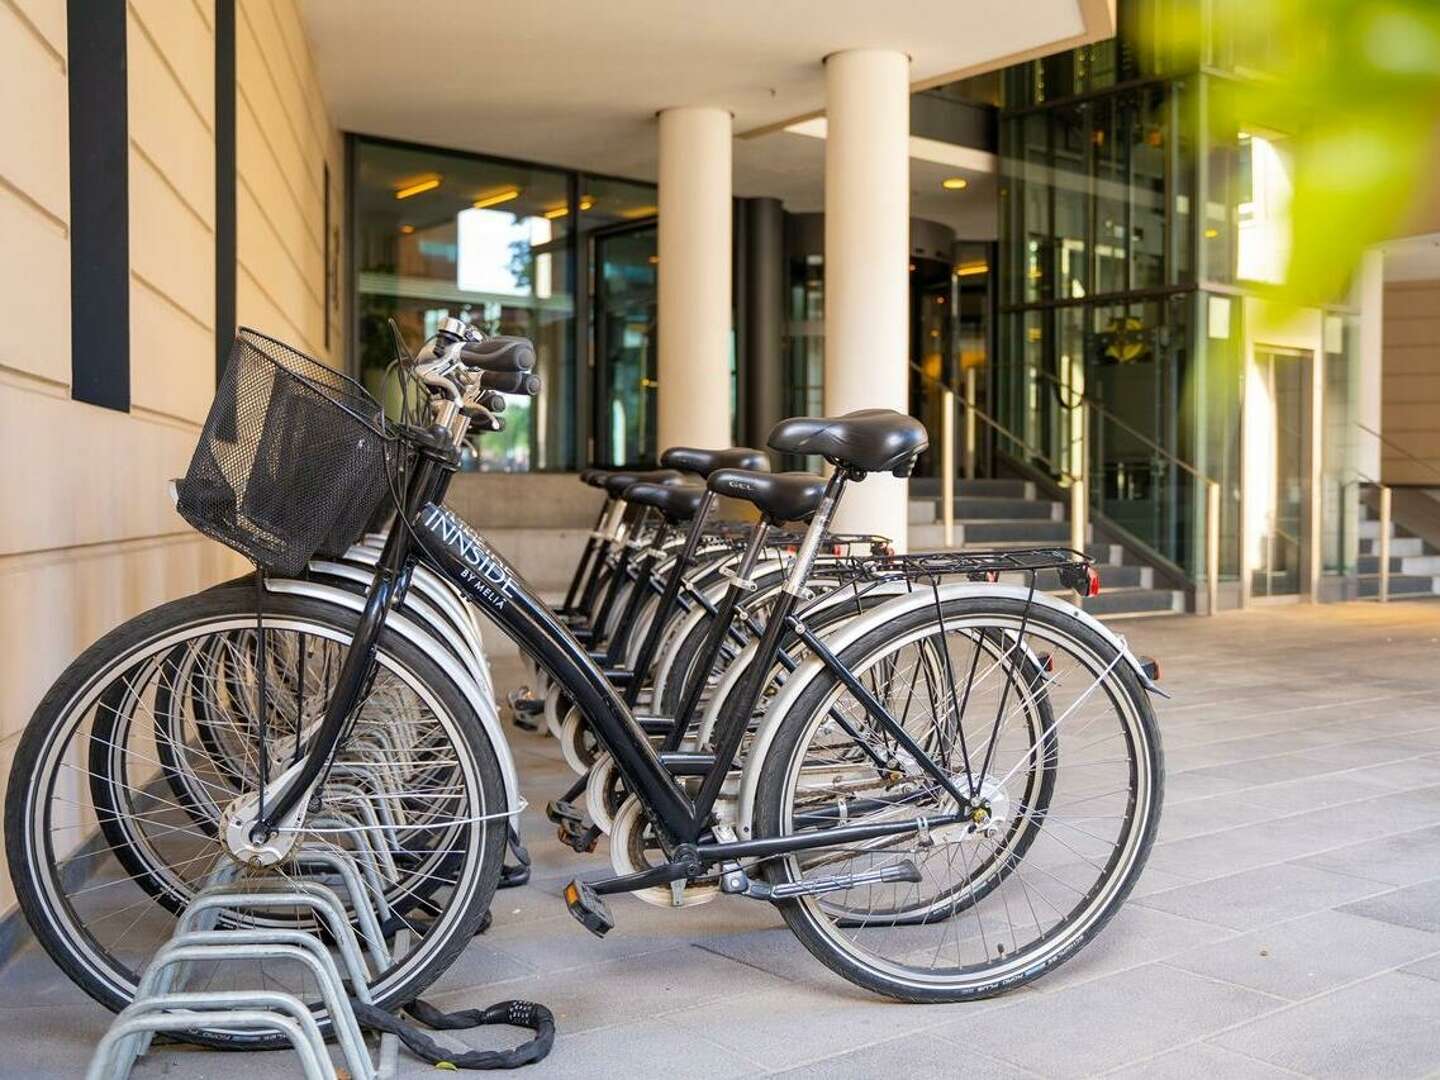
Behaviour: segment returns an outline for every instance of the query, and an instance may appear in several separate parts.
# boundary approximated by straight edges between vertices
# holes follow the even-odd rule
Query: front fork
[[[271,863],[276,846],[270,842],[283,826],[289,832],[301,815],[302,803],[309,798],[329,766],[373,680],[380,640],[389,612],[403,598],[416,558],[409,523],[424,503],[441,499],[458,462],[447,433],[442,429],[432,429],[430,441],[422,446],[404,506],[399,509],[379,559],[359,624],[349,646],[322,719],[306,757],[279,776],[272,791],[237,800],[229,825],[232,853],[243,861]],[[234,850],[241,837],[247,838],[250,849]],[[253,819],[245,810],[253,808]]]

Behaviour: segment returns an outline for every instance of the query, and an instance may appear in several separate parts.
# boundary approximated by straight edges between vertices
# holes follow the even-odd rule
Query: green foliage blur
[[[1221,64],[1241,76],[1230,93],[1213,102],[1237,127],[1264,127],[1285,135],[1293,158],[1292,243],[1284,293],[1297,304],[1332,299],[1342,294],[1366,247],[1403,234],[1405,220],[1423,187],[1438,182],[1431,172],[1440,131],[1440,0],[1200,0],[1148,7],[1149,39],[1198,64]]]

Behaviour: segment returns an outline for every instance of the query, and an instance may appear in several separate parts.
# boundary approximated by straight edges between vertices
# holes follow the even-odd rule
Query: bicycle
[[[534,360],[528,343],[444,329],[405,368],[428,391],[429,427],[389,423],[361,388],[272,340],[244,331],[196,458],[228,454],[225,498],[213,482],[188,485],[180,504],[193,524],[273,566],[303,566],[328,537],[350,534],[388,497],[398,507],[360,612],[298,594],[267,594],[261,627],[250,590],[219,589],[152,610],[101,639],[61,677],[22,736],[5,811],[11,873],[26,916],[48,952],[91,994],[114,1009],[132,993],[140,943],[97,929],[106,917],[60,850],[67,829],[94,836],[87,820],[66,820],[78,776],[108,792],[103,818],[123,835],[90,852],[119,851],[141,871],[112,881],[142,891],[135,923],[181,901],[221,859],[259,875],[281,874],[307,842],[352,843],[376,835],[403,857],[386,887],[404,903],[437,877],[411,950],[373,980],[380,1006],[411,999],[462,950],[494,894],[507,825],[523,806],[501,730],[475,706],[475,677],[454,654],[424,652],[394,610],[422,568],[454,586],[534,659],[579,710],[625,784],[629,873],[566,887],[566,906],[587,929],[602,934],[614,926],[604,896],[658,888],[680,904],[691,889],[772,902],[814,956],[856,984],[905,1001],[958,1001],[991,995],[1032,980],[1081,949],[1121,905],[1144,864],[1158,821],[1164,767],[1144,663],[1096,620],[1036,589],[1037,573],[1084,574],[1084,556],[1053,551],[1003,566],[1029,576],[1024,587],[983,580],[1002,566],[973,556],[880,558],[854,568],[899,590],[821,637],[805,620],[802,596],[844,488],[873,472],[907,476],[927,437],[914,419],[885,411],[781,422],[768,441],[777,452],[823,455],[833,466],[759,636],[715,707],[704,746],[660,751],[585,645],[481,536],[442,505],[466,435],[497,424],[485,401],[497,384],[520,391]],[[248,632],[264,653],[239,688],[237,751],[213,761],[198,735],[144,721],[174,658],[208,657],[205,644]],[[176,769],[155,752],[158,737],[215,796],[198,808],[165,797]],[[108,692],[149,703],[97,742],[92,720]],[[275,445],[304,451],[319,477],[295,477],[276,467]],[[404,824],[359,821],[355,808],[394,796]],[[802,642],[806,654],[776,689],[768,678],[786,641]],[[395,716],[408,717],[404,744],[376,750],[376,732]],[[761,511],[780,511],[790,491],[775,483],[748,494]],[[375,788],[356,795],[336,766],[370,768]],[[104,743],[111,749],[80,769],[65,756]],[[349,807],[350,823],[316,824]],[[395,459],[414,458],[397,485]],[[300,642],[320,642],[320,665]]]

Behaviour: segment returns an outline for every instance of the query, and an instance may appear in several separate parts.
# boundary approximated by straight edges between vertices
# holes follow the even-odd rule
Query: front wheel
[[[112,1010],[130,1003],[140,974],[198,891],[236,869],[222,842],[220,815],[235,798],[256,790],[258,762],[265,755],[271,777],[296,758],[323,712],[358,617],[335,606],[283,594],[266,597],[263,650],[259,645],[252,589],[216,589],[155,608],[116,628],[74,661],[42,701],[19,743],[6,797],[5,830],[10,872],[21,908],[43,947],[79,986]],[[370,971],[372,993],[382,1008],[411,1000],[444,971],[478,928],[499,879],[509,810],[498,760],[466,692],[415,646],[387,632],[381,638],[375,675],[303,823],[290,861],[270,868],[280,878],[308,868],[305,860],[348,856],[376,870],[367,880],[374,905],[409,933],[403,949],[394,937],[390,966]],[[262,965],[257,969],[234,965],[199,974],[214,989],[280,988],[320,1007],[318,988],[303,970]],[[306,911],[266,908],[226,915],[229,924],[310,926]],[[215,1030],[194,1039],[229,1046],[265,1045],[270,1037]],[[267,689],[266,740],[260,739],[257,685],[263,671]]]
[[[1031,981],[1071,957],[1103,928],[1133,888],[1155,837],[1161,805],[1163,763],[1158,730],[1146,693],[1112,642],[1076,616],[1016,600],[978,595],[912,610],[869,632],[839,657],[910,738],[910,750],[868,712],[833,672],[822,672],[783,716],[760,772],[755,819],[757,837],[777,837],[869,823],[916,823],[916,828],[886,837],[813,849],[773,859],[766,866],[770,882],[816,890],[778,904],[790,928],[818,959],[856,985],[909,1002],[951,1002],[991,996]],[[874,882],[879,870],[913,862],[920,881]],[[924,765],[922,755],[965,800],[962,807]]]

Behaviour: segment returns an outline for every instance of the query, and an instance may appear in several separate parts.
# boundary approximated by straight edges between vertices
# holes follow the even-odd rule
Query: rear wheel
[[[1063,612],[1000,598],[966,597],[944,602],[942,618],[933,608],[911,610],[864,636],[840,657],[967,801],[965,809],[868,713],[842,681],[826,671],[801,694],[782,720],[760,771],[756,810],[757,837],[811,833],[843,825],[966,818],[875,840],[825,847],[774,859],[767,864],[771,883],[804,886],[913,861],[921,881],[865,884],[807,895],[779,904],[787,923],[810,951],[843,977],[879,993],[918,1003],[986,997],[1030,981],[1067,959],[1098,933],[1128,895],[1142,869],[1158,825],[1164,771],[1159,736],[1146,693],[1110,639]]]

